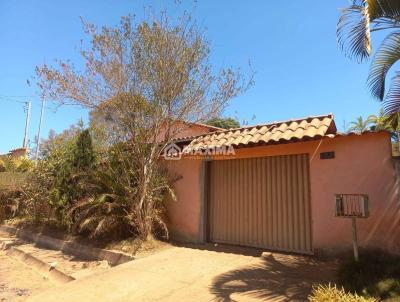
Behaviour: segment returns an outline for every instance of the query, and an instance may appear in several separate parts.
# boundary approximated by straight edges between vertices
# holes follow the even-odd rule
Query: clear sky
[[[233,100],[224,115],[238,117],[254,124],[333,112],[338,128],[342,130],[344,121],[349,122],[361,115],[366,116],[378,111],[380,105],[370,97],[365,84],[369,63],[360,65],[345,58],[337,45],[335,31],[340,8],[349,4],[347,0],[318,1],[314,0],[290,1],[267,1],[197,0],[194,9],[194,14],[199,23],[207,29],[206,34],[211,44],[211,61],[216,66],[247,66],[249,59],[256,73],[255,84],[249,91]],[[145,7],[152,6],[154,10],[170,7],[174,0],[143,1],[135,0],[72,0],[66,1],[34,0],[0,0],[0,153],[22,146],[25,118],[22,101],[32,100],[33,104],[29,136],[32,141],[38,129],[40,104],[35,85],[28,86],[25,81],[33,76],[35,66],[44,63],[51,63],[57,58],[80,62],[77,47],[84,36],[81,25],[80,17],[98,25],[113,25],[118,23],[120,16],[130,13],[142,17]],[[82,118],[87,121],[87,112],[77,107],[63,107],[55,110],[54,105],[47,104],[45,112],[42,136],[47,136],[49,130],[54,129],[59,132]],[[181,0],[182,6],[193,9],[193,1]]]

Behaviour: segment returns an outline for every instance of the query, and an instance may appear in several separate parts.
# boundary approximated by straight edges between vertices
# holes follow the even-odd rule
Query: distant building
[[[12,158],[16,158],[23,157],[27,156],[29,150],[26,148],[18,148],[11,150],[7,155],[11,157]]]

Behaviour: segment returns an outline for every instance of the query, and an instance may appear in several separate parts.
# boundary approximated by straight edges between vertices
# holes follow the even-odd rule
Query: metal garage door
[[[208,174],[208,234],[210,242],[217,242],[266,248],[276,250],[308,253],[312,252],[310,195],[309,186],[309,160],[307,154],[214,161],[209,163]]]

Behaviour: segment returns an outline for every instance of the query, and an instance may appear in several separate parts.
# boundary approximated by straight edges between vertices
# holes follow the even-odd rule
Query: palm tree
[[[370,57],[372,53],[371,36],[373,32],[384,30],[390,31],[376,52],[372,60],[367,82],[373,96],[383,102],[383,107],[386,115],[393,115],[397,112],[400,112],[400,72],[396,72],[391,84],[387,93],[385,95],[385,85],[387,73],[396,62],[400,60],[400,0],[352,0],[352,5],[342,10],[342,15],[338,21],[337,32],[338,41],[341,47],[350,58],[353,58],[360,62]]]
[[[362,116],[359,116],[356,120],[356,121],[350,123],[351,127],[349,127],[348,132],[354,132],[361,133],[365,131],[369,130],[369,126],[371,123],[372,122],[368,119],[364,120]]]
[[[388,118],[383,109],[381,109],[378,115],[370,115],[367,120],[369,120],[371,124],[374,124],[370,127],[375,131],[379,131],[384,130],[392,131],[393,129]]]

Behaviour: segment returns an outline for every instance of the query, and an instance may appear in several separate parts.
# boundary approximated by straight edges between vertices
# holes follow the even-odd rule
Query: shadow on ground
[[[216,297],[216,301],[249,301],[254,300],[281,301],[306,301],[311,291],[313,285],[335,282],[337,264],[331,261],[321,261],[311,257],[280,254],[269,254],[266,253],[261,256],[258,264],[247,266],[227,272],[215,277],[210,288],[210,292]]]
[[[261,257],[266,250],[258,248],[233,245],[223,244],[215,244],[211,243],[199,244],[190,243],[172,242],[174,246],[194,249],[197,250],[203,250],[221,253],[225,253],[232,254],[250,256],[257,257]]]

